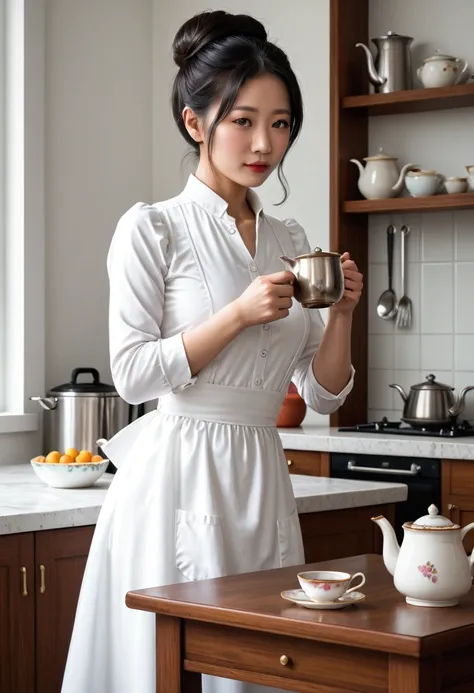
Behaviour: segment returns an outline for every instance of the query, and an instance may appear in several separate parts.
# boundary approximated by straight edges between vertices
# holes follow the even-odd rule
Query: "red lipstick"
[[[261,173],[265,172],[268,168],[268,166],[269,165],[258,162],[253,162],[255,163],[247,164],[247,167],[251,169],[252,171],[257,173]]]

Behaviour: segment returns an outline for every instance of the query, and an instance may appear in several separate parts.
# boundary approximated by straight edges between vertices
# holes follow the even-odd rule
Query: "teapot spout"
[[[465,402],[465,396],[469,390],[474,390],[474,386],[466,386],[461,392],[457,401],[449,410],[449,415],[453,417],[457,417],[464,410]]]
[[[397,541],[395,532],[392,526],[384,516],[381,515],[376,517],[371,518],[380,528],[383,534],[383,558],[385,566],[392,576],[394,575],[400,548]]]
[[[355,47],[361,47],[365,51],[367,60],[367,64],[370,82],[375,86],[382,86],[386,82],[386,78],[380,76],[377,72],[374,62],[373,57],[369,49],[365,44],[361,43],[357,43]]]
[[[295,271],[296,265],[296,261],[286,256],[280,256],[279,259],[283,262],[285,266],[289,271],[294,273]]]
[[[355,164],[358,166],[359,170],[359,179],[360,177],[364,173],[364,169],[365,170],[363,165],[359,160],[355,159],[350,159],[350,162]]]
[[[399,178],[396,184],[392,187],[392,191],[397,195],[401,193],[405,180],[406,173],[417,166],[414,164],[411,163],[404,165],[400,172]]]
[[[404,390],[400,385],[396,384],[390,384],[389,387],[396,389],[399,393],[405,403],[407,400],[407,396]]]

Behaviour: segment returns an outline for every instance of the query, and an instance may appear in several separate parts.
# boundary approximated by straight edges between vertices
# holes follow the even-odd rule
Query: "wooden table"
[[[366,602],[337,611],[314,611],[303,609],[283,600],[280,595],[281,590],[298,587],[295,567],[136,591],[127,594],[126,602],[129,607],[156,613],[157,639],[157,693],[195,693],[201,690],[201,672],[304,693],[474,693],[474,590],[456,608],[425,608],[409,606],[393,587],[392,579],[378,555],[364,555],[307,566],[366,573]]]

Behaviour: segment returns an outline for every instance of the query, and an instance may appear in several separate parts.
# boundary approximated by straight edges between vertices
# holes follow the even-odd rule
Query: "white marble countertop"
[[[337,428],[309,425],[294,429],[288,428],[279,428],[280,438],[285,449],[309,451],[334,452],[358,454],[381,455],[432,458],[441,459],[451,459],[474,460],[474,437],[457,438],[455,439],[430,436],[380,434],[376,433],[339,432]]]
[[[106,474],[92,488],[71,490],[50,488],[39,480],[28,463],[18,465],[0,466],[0,535],[95,524],[107,490],[114,476]],[[407,496],[407,488],[404,484],[382,483],[335,479],[306,476],[290,475],[296,499],[299,513],[318,512],[403,501]]]

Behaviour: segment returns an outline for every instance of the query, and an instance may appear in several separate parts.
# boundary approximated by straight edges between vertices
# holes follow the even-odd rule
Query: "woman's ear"
[[[195,113],[191,108],[187,106],[183,109],[182,116],[184,124],[190,136],[194,139],[196,143],[201,144],[203,141],[203,137],[201,125],[199,121],[198,117]]]

